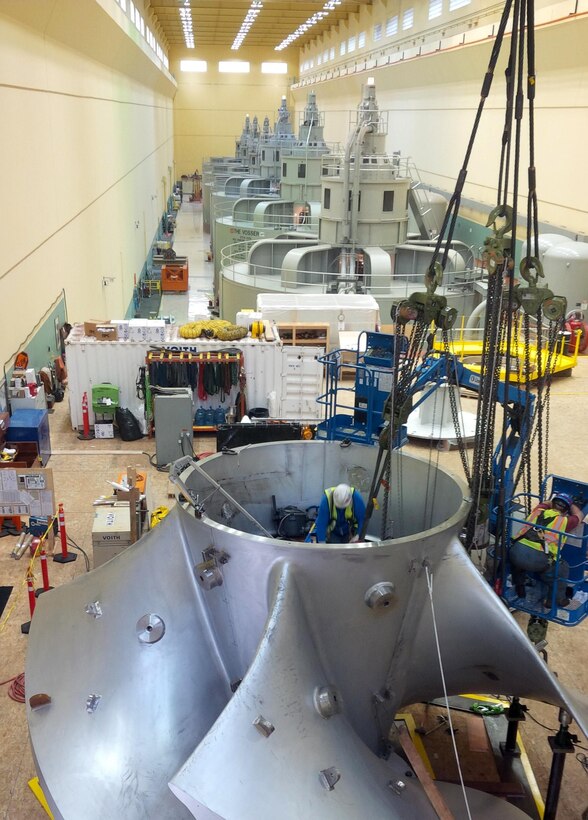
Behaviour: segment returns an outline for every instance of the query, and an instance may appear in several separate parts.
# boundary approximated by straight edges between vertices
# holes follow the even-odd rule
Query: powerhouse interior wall
[[[173,180],[173,97],[176,85],[151,64],[142,49],[92,0],[61,2],[63,15],[47,20],[42,3],[24,4],[38,6],[38,27],[0,14],[0,101],[4,125],[0,132],[1,200],[4,242],[0,272],[0,301],[3,311],[0,339],[0,362],[9,364],[17,346],[42,319],[55,298],[65,289],[70,320],[124,316],[132,298],[134,275],[142,268]],[[78,37],[71,27],[80,24]],[[79,48],[87,51],[71,47],[74,36]]]
[[[198,168],[204,156],[232,153],[246,114],[268,115],[273,124],[282,93],[286,93],[295,128],[310,88],[288,84],[295,70],[289,55],[289,75],[261,79],[259,62],[277,58],[272,50],[249,50],[242,55],[252,61],[252,75],[245,78],[213,73],[199,77],[178,72],[181,57],[208,58],[210,64],[236,55],[213,50],[204,55],[177,48],[170,55],[170,67],[178,83],[149,67],[144,53],[131,38],[117,39],[121,22],[103,11],[107,0],[61,0],[61,6],[80,18],[80,27],[52,18],[50,27],[44,16],[48,6],[39,0],[31,0],[10,16],[0,13],[0,100],[6,125],[0,135],[0,161],[3,183],[0,193],[5,238],[0,273],[0,299],[5,307],[0,343],[0,359],[5,363],[65,288],[70,321],[126,315],[132,295],[133,277],[142,268],[174,178]],[[379,107],[390,112],[387,151],[399,150],[413,157],[426,183],[451,192],[461,164],[491,46],[487,41],[313,84],[320,110],[325,112],[325,136],[330,141],[344,140],[349,128],[349,111],[356,108],[366,77],[375,76]],[[588,36],[588,18],[577,14],[573,19],[540,28],[537,33],[538,88],[536,142],[540,220],[584,237],[588,232],[587,207],[588,168],[584,158],[584,141],[588,128],[588,60],[583,46]],[[499,68],[471,162],[465,196],[486,205],[494,204],[503,113],[502,64]],[[360,25],[351,19],[347,31]],[[374,3],[374,15],[383,4]]]

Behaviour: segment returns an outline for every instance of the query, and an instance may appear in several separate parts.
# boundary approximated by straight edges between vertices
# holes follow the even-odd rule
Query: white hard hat
[[[340,484],[334,489],[333,496],[333,500],[336,507],[342,509],[346,508],[351,504],[352,498],[352,491],[350,486],[346,484]]]

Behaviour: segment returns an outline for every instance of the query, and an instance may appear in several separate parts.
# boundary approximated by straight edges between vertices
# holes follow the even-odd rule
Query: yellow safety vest
[[[534,509],[528,517],[527,523],[521,530],[516,541],[530,547],[550,554],[553,558],[557,558],[558,546],[563,545],[566,539],[561,534],[566,532],[568,517],[552,509]],[[524,537],[532,531],[534,536]]]
[[[335,526],[337,521],[337,509],[334,504],[333,496],[335,487],[331,487],[324,491],[328,501],[329,506],[330,520],[327,529],[327,536],[331,533]],[[345,518],[348,523],[351,531],[357,528],[357,521],[354,514],[353,503],[353,498],[355,490],[352,486],[351,489],[351,503],[345,509]]]

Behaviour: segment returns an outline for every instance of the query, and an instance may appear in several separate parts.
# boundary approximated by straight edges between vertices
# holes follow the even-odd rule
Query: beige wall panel
[[[224,53],[210,48],[197,50],[196,54],[176,49],[170,58],[170,68],[177,80],[178,87],[174,102],[174,123],[176,171],[178,175],[192,173],[195,168],[202,168],[202,159],[212,155],[235,155],[235,141],[241,134],[246,114],[258,116],[260,130],[266,115],[273,129],[282,95],[287,97],[293,129],[298,130],[290,89],[291,78],[297,73],[298,55],[292,52],[242,48],[236,53],[229,50]],[[218,60],[236,60],[250,61],[250,74],[222,74],[218,72]],[[189,73],[180,71],[180,59],[198,59],[208,61],[207,73]],[[288,73],[284,75],[265,75],[261,73],[261,62],[288,62]]]
[[[342,127],[348,133],[345,109],[356,107],[368,76],[375,77],[377,99],[380,109],[389,112],[388,151],[400,150],[414,159],[424,181],[451,192],[464,159],[467,142],[472,128],[490,52],[490,43],[484,42],[312,85],[320,109],[326,112],[325,136],[329,140],[340,138]],[[538,28],[537,33],[537,87],[535,144],[540,220],[579,234],[588,235],[588,164],[584,162],[585,136],[588,131],[588,62],[584,45],[588,40],[588,19],[580,18],[572,22]],[[470,162],[464,196],[489,205],[495,204],[501,137],[504,119],[504,70],[510,41],[506,40],[483,116]],[[521,190],[526,186],[528,158],[527,124],[525,125],[521,155]],[[296,109],[302,109],[308,91],[308,87],[295,90]],[[524,200],[519,210],[526,213]]]
[[[91,57],[0,15],[0,104],[6,126],[0,130],[0,171],[3,181],[1,196],[4,234],[9,237],[0,267],[0,301],[15,308],[4,313],[0,344],[0,361],[6,362],[64,287],[70,320],[124,316],[132,297],[134,274],[140,273],[163,210],[173,174],[173,140],[172,83],[162,75],[153,85],[137,80],[143,66],[145,78],[153,77],[154,65],[127,37],[125,63],[136,62],[128,75],[106,61],[123,62],[122,55],[116,56],[124,32],[111,20],[113,37],[108,40],[99,29],[99,45],[104,53],[104,63],[94,59],[95,42]],[[170,90],[166,95],[157,90],[164,80]],[[95,3],[81,0],[91,16]],[[100,9],[102,26],[108,21]]]

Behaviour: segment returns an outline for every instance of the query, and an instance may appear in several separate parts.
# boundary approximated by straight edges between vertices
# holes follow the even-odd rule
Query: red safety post
[[[42,576],[43,586],[35,591],[35,596],[38,597],[43,593],[53,588],[49,583],[49,578],[47,557],[46,552],[44,547],[42,545],[40,555],[40,560]]]
[[[67,538],[63,505],[61,502],[58,506],[58,516],[59,530],[61,542],[61,552],[54,555],[52,561],[64,564],[75,561],[78,557],[76,553],[68,552],[67,545]]]
[[[31,620],[21,625],[21,634],[29,634],[30,626],[35,608],[36,600],[34,586],[34,579],[30,569],[27,573],[27,591],[28,595]]]
[[[82,399],[82,412],[83,432],[78,434],[78,440],[90,440],[94,438],[93,434],[90,430],[89,414],[88,395],[84,391]]]

